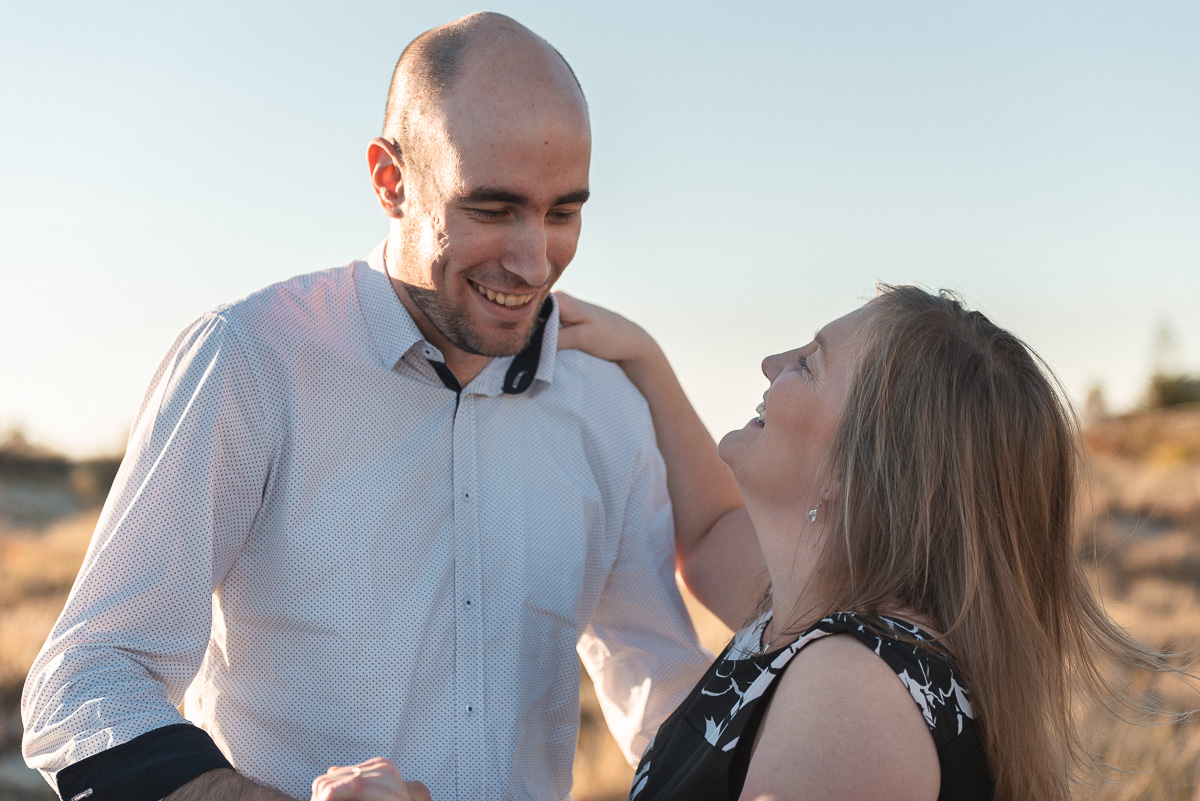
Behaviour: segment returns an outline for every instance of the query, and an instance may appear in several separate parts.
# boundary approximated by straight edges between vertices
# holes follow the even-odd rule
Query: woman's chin
[[[731,431],[722,437],[718,445],[718,455],[736,475],[739,466],[745,458],[745,449],[761,429],[761,425],[755,420],[751,420],[744,428]]]

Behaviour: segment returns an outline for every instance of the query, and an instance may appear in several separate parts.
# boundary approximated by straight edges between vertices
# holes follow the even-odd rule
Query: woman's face
[[[765,358],[761,366],[770,383],[757,417],[749,421],[742,429],[728,433],[719,444],[720,457],[730,466],[746,499],[796,505],[802,512],[815,506],[829,487],[818,486],[818,472],[831,443],[847,393],[867,314],[865,306],[828,324],[816,334],[813,341],[801,348]]]

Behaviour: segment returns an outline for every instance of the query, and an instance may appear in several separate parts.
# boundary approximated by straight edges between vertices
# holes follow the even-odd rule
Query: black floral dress
[[[796,653],[815,639],[834,634],[850,634],[864,643],[889,665],[920,707],[937,749],[941,771],[940,801],[987,801],[994,796],[986,758],[975,728],[970,701],[962,679],[945,650],[933,642],[921,647],[913,641],[933,641],[932,636],[910,623],[895,618],[843,612],[822,619],[785,647],[765,654],[754,653],[767,616],[739,632],[678,709],[665,722],[643,756],[635,776],[630,801],[721,801],[737,799],[744,784],[754,737],[782,672]]]

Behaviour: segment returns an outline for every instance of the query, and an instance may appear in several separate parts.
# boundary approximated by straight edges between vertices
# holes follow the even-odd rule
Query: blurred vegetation
[[[1192,404],[1200,404],[1200,377],[1185,375],[1168,375],[1156,374],[1151,377],[1148,398],[1150,407],[1154,409],[1161,409]]]
[[[1174,328],[1165,320],[1158,325],[1154,338],[1151,372],[1146,394],[1146,406],[1152,410],[1164,409],[1200,403],[1200,376],[1188,374],[1180,368],[1180,349]]]
[[[104,457],[74,461],[43,446],[31,443],[19,428],[12,428],[0,436],[0,526],[43,529],[62,518],[74,515],[103,503],[119,469],[122,456]]]
[[[41,479],[50,479],[64,475],[70,466],[69,461],[63,456],[43,446],[31,443],[20,428],[10,428],[0,439],[0,476],[7,478]]]

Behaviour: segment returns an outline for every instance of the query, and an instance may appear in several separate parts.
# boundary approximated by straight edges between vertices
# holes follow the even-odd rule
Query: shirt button
[[[466,707],[466,712],[469,714],[473,713],[473,705],[469,704]]]
[[[470,599],[466,599],[465,602],[465,606],[468,607],[472,607],[472,602]]]

